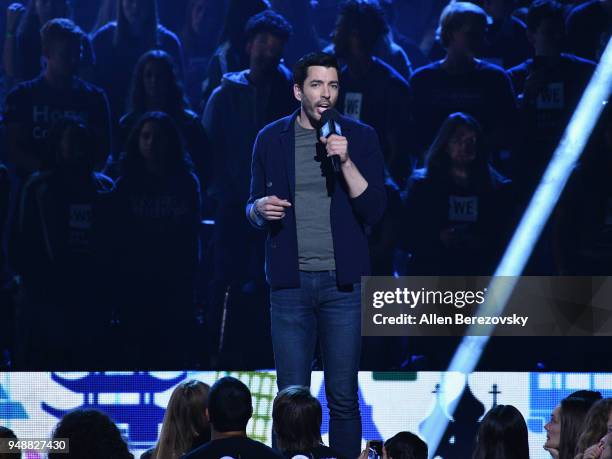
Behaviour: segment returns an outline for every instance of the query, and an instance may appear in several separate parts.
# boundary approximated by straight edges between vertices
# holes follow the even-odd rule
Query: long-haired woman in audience
[[[411,274],[426,275],[491,275],[498,257],[506,241],[505,236],[514,213],[509,187],[510,181],[497,172],[489,163],[487,153],[483,148],[483,135],[479,123],[469,115],[462,113],[454,113],[449,116],[441,126],[425,160],[425,168],[415,170],[410,179],[404,196],[406,220],[403,245],[411,254],[412,261],[408,269]]]
[[[201,107],[202,99],[201,85],[210,60],[218,44],[221,30],[217,25],[224,21],[225,3],[217,0],[188,0],[183,25],[180,35],[183,46],[185,61],[185,89],[192,108],[197,109]]]
[[[600,456],[604,446],[603,437],[612,431],[612,398],[605,398],[595,403],[588,411],[584,424],[584,429],[578,439],[575,459],[592,459]]]
[[[140,459],[177,459],[197,447],[209,441],[211,437],[210,423],[206,415],[206,410],[208,406],[208,395],[210,388],[208,384],[195,380],[191,380],[180,384],[174,389],[166,409],[159,439],[156,446],[142,455]]]
[[[117,4],[117,0],[101,0],[97,15],[96,20],[91,32],[94,32],[115,19],[117,14],[116,12]]]
[[[116,211],[117,271],[120,296],[118,316],[125,334],[126,358],[136,358],[139,365],[177,366],[190,364],[187,344],[194,325],[193,308],[194,275],[199,261],[199,235],[200,213],[199,182],[192,172],[185,153],[179,131],[170,116],[161,112],[150,112],[144,114],[135,125],[128,139],[115,194]],[[173,335],[172,340],[160,340],[159,336]]]
[[[119,151],[124,151],[129,134],[138,120],[144,113],[152,111],[160,111],[170,115],[180,132],[187,152],[193,164],[201,182],[206,182],[205,174],[210,173],[210,167],[205,166],[211,162],[206,158],[209,154],[209,143],[204,129],[198,116],[189,109],[182,86],[178,80],[177,71],[171,56],[163,50],[151,50],[141,56],[134,70],[130,99],[130,110],[120,119]]]
[[[525,420],[521,413],[513,405],[497,405],[488,412],[481,422],[478,433],[476,446],[472,458],[475,459],[529,459],[529,453],[528,432]]]
[[[92,39],[96,57],[95,82],[105,89],[109,98],[111,108],[115,121],[124,112],[133,68],[142,54],[151,49],[162,49],[169,53],[176,63],[179,76],[183,76],[183,60],[181,43],[177,36],[159,23],[157,5],[156,0],[117,0],[116,13],[116,20],[109,22],[93,33]]]
[[[545,426],[546,434],[546,440],[544,447],[551,455],[555,459],[574,459],[576,453],[578,440],[584,429],[586,416],[591,406],[595,403],[595,399],[577,396],[573,394],[565,398],[554,408],[549,421]]]

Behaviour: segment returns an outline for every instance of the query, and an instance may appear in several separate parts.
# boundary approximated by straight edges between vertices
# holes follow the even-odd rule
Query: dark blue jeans
[[[336,284],[335,271],[310,272],[300,271],[301,288],[275,290],[270,292],[272,339],[279,391],[290,385],[302,385],[310,387],[312,362],[318,336],[324,370],[325,387],[330,413],[330,446],[345,457],[354,458],[359,457],[361,442],[361,419],[358,400],[358,374],[361,346],[360,283],[340,290]]]

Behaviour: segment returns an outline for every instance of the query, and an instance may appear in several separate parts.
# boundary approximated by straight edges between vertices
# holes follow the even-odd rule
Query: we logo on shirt
[[[451,195],[449,198],[449,213],[448,215],[449,221],[456,222],[476,222],[478,218],[478,197],[474,196],[457,196]]]
[[[564,84],[561,82],[556,82],[554,83],[550,83],[541,90],[536,100],[536,105],[538,109],[547,110],[558,110],[563,109],[565,104],[564,97]]]
[[[89,230],[91,226],[92,216],[92,204],[71,204],[69,211],[69,227],[76,229]]]

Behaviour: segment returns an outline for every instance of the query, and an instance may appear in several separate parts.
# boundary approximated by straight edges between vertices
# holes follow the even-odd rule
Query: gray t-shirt
[[[295,209],[298,247],[299,269],[303,271],[318,271],[335,270],[335,262],[330,220],[330,211],[331,197],[327,194],[326,179],[321,170],[321,162],[315,160],[317,138],[315,129],[303,129],[296,119],[294,128],[295,134]]]

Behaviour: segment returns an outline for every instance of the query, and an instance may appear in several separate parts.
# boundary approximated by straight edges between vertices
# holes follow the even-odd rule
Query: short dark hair
[[[295,84],[302,88],[308,74],[308,68],[312,66],[322,66],[328,68],[336,68],[339,77],[340,73],[340,68],[336,57],[330,54],[322,52],[314,52],[305,55],[297,61],[293,68],[293,79]]]
[[[322,409],[320,403],[310,392],[309,388],[304,386],[289,386],[279,392],[274,401],[272,413],[274,431],[277,436],[278,445],[281,451],[306,451],[316,447],[322,443],[320,431],[322,420]]]
[[[246,41],[250,41],[258,34],[267,32],[278,37],[283,40],[288,40],[292,32],[292,25],[281,15],[272,10],[267,9],[253,16],[247,21],[245,28],[245,37]]]
[[[355,34],[358,38],[361,45],[368,53],[372,53],[381,40],[390,30],[385,18],[384,12],[378,1],[367,0],[346,0],[341,6],[335,29],[333,35],[334,44],[337,50],[344,50],[348,39],[350,35]]]
[[[579,390],[570,394],[567,398],[579,398],[584,400],[591,405],[598,401],[602,399],[602,395],[600,391],[586,390]]]
[[[219,432],[244,431],[252,414],[252,402],[250,390],[244,383],[233,377],[227,376],[220,379],[214,383],[210,390],[208,404],[209,419],[214,429]]]
[[[506,457],[516,459],[529,459],[528,429],[524,418],[517,408],[511,405],[497,405],[490,410],[485,416],[480,424],[477,439],[476,446],[473,455],[473,459],[484,459],[492,457]]]
[[[427,459],[428,455],[428,448],[426,443],[416,435],[410,432],[404,431],[406,432],[400,432],[386,441],[384,445],[388,455],[394,459]]]
[[[68,457],[74,459],[133,459],[133,455],[129,451],[127,445],[113,421],[104,413],[97,410],[89,409],[85,410],[75,410],[65,415],[58,423],[53,434],[53,438],[70,438],[70,452]],[[49,453],[49,459],[62,459],[66,455],[58,453]]]
[[[14,432],[10,429],[6,427],[2,426],[0,426],[0,438],[8,438],[13,439],[17,438]]]
[[[84,37],[83,31],[72,20],[65,18],[54,18],[45,23],[42,27],[40,32],[41,38],[41,44],[43,52],[47,51],[49,47],[58,42],[65,41],[69,41],[75,44],[81,44]]]
[[[557,31],[562,37],[565,32],[565,24],[563,8],[556,0],[535,0],[528,9],[526,20],[527,29],[531,32],[535,32],[545,20],[551,20],[556,26]]]
[[[17,439],[17,437],[14,432],[10,429],[2,426],[0,426],[0,438],[7,439]],[[22,457],[21,454],[7,453],[0,453],[0,459],[17,459]]]

